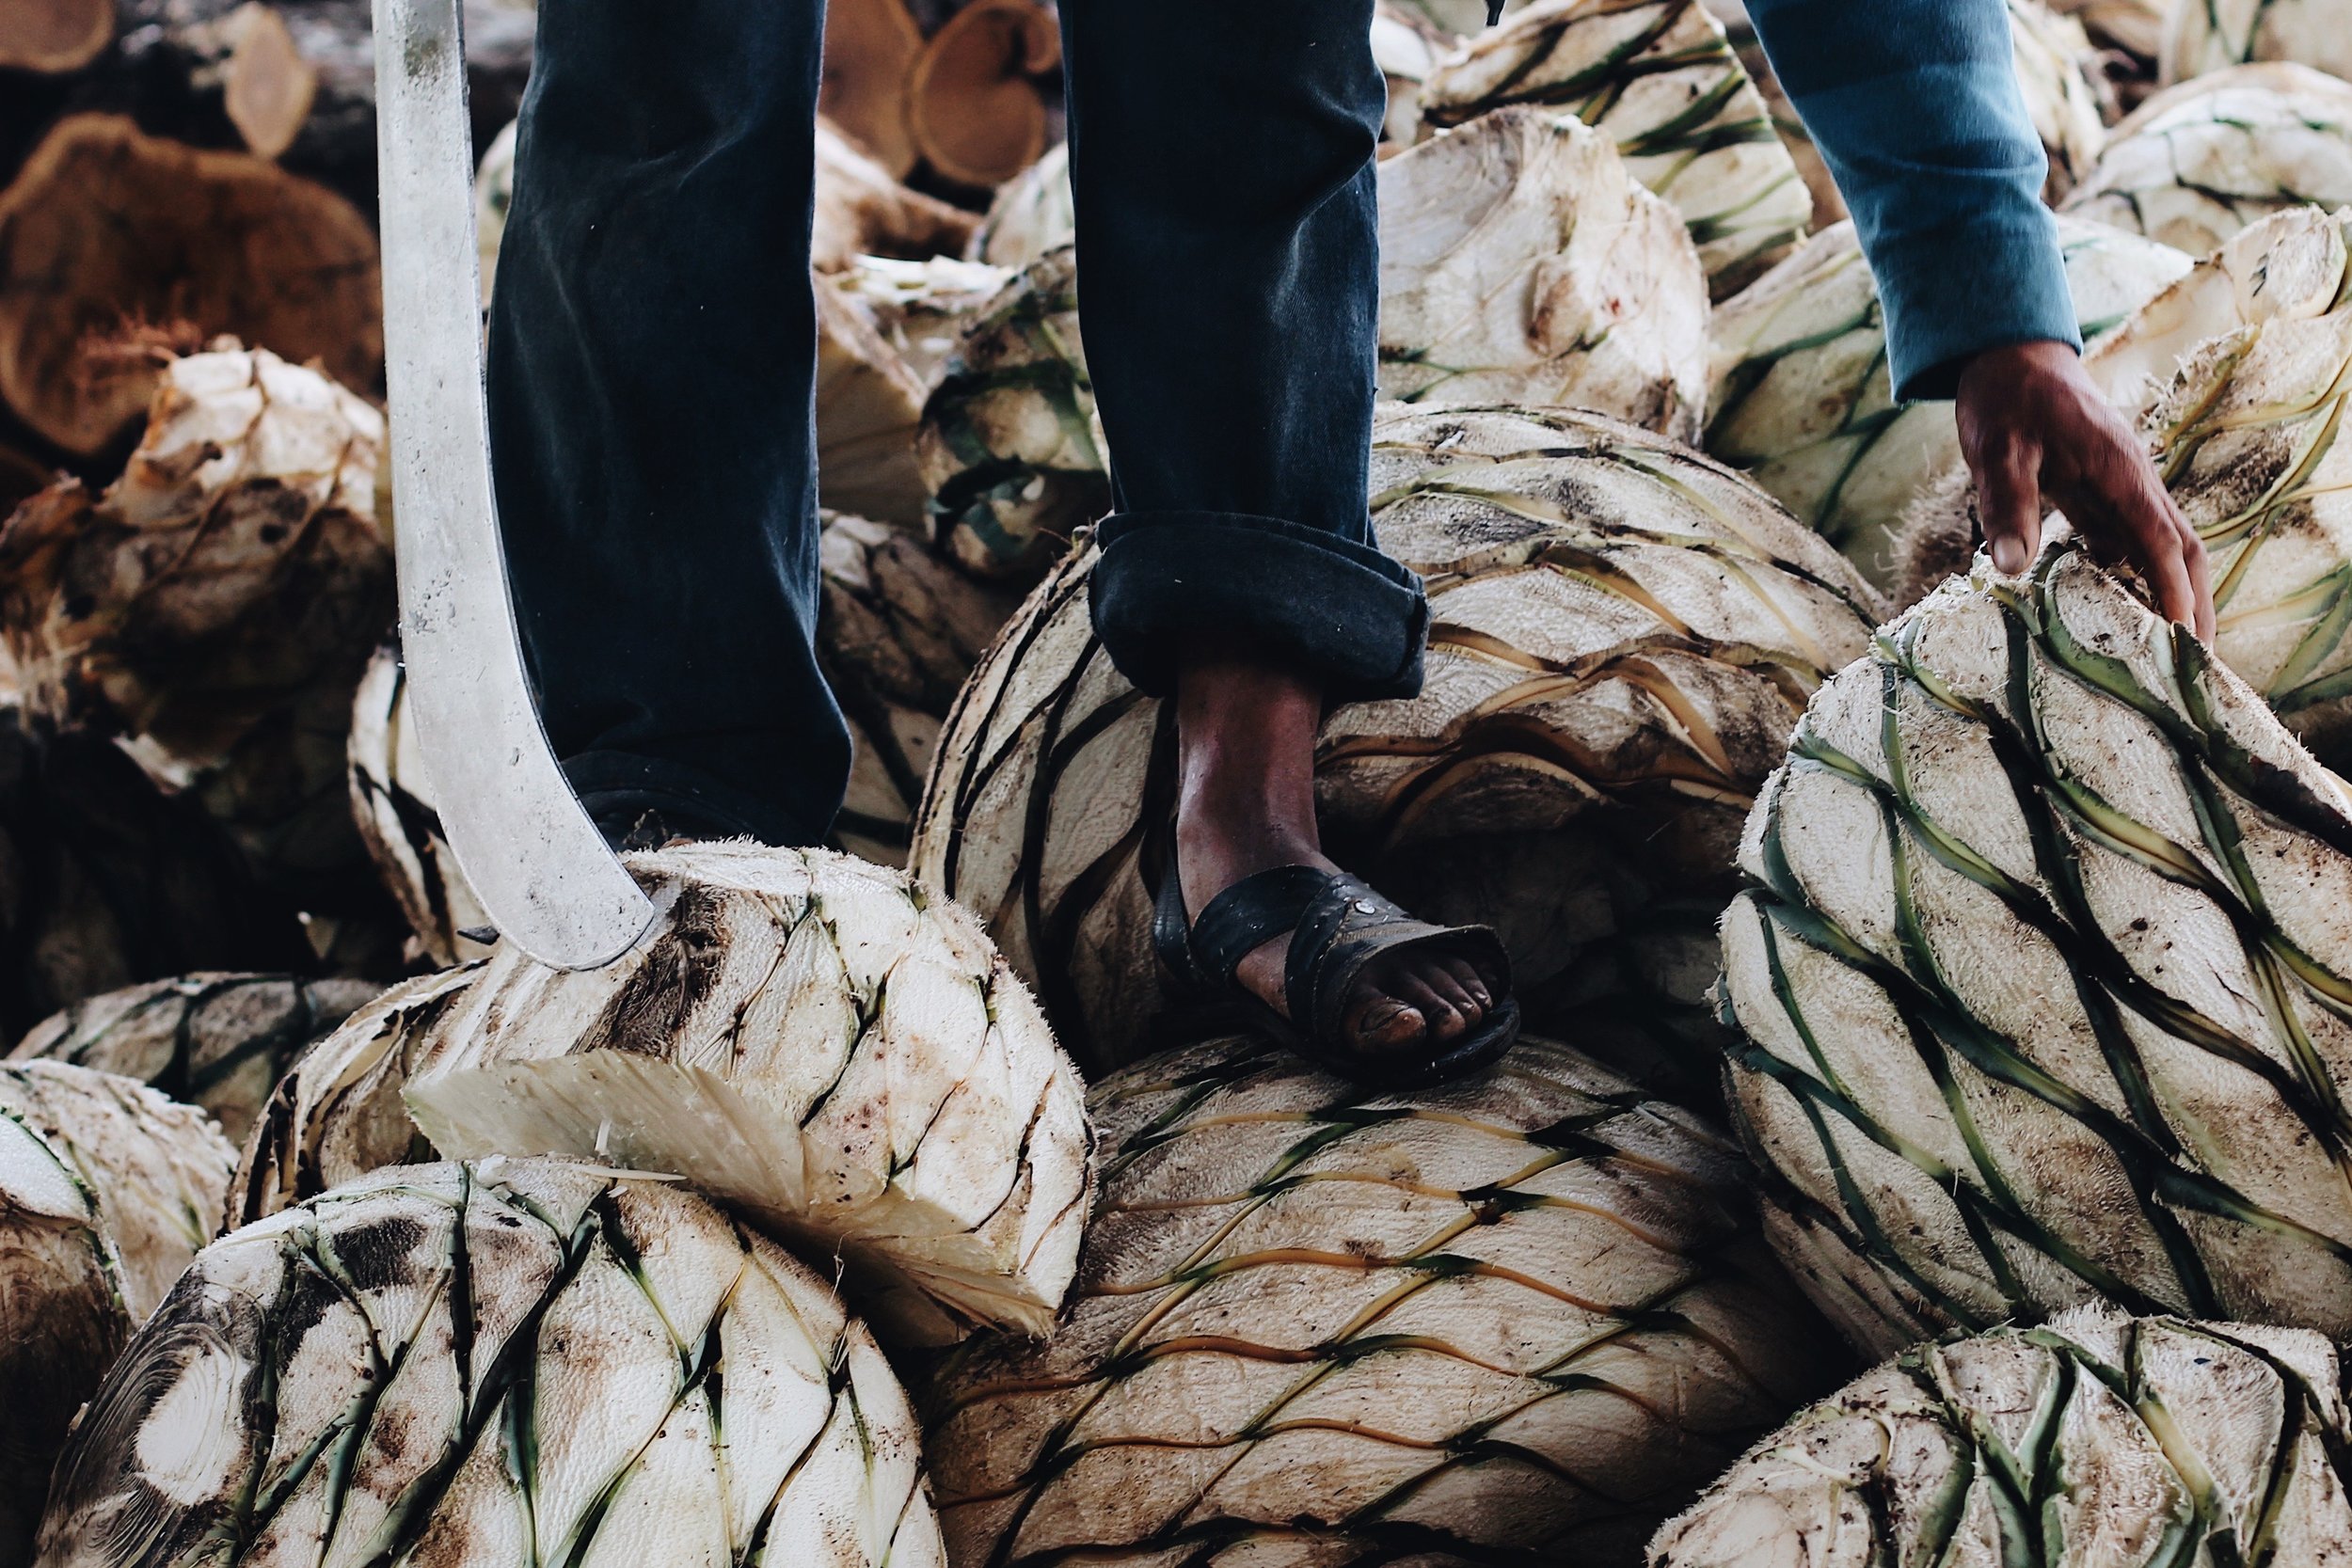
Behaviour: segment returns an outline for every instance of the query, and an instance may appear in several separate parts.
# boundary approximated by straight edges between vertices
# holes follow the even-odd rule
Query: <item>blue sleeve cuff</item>
[[[2061,341],[2079,350],[2081,340],[2055,223],[2047,210],[2037,205],[2021,212],[1991,212],[1955,218],[1950,224],[1881,238],[1867,249],[1884,312],[1894,395],[1899,400],[1950,398],[1966,359],[1986,349],[2030,341]]]
[[[1749,0],[1750,14],[1774,67],[1847,200],[1883,305],[1895,395],[1904,400],[1950,396],[1964,359],[1986,349],[2023,341],[2058,341],[2081,346],[2055,222],[2040,198],[2047,164],[2016,78],[2005,0]]]

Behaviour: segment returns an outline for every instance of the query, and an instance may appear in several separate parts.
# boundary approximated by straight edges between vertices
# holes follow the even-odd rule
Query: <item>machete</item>
[[[596,968],[628,952],[651,927],[656,911],[573,795],[549,748],[524,666],[496,515],[485,392],[461,0],[373,0],[387,376],[402,646],[412,714],[446,835],[463,872],[501,936],[540,961],[564,969]]]

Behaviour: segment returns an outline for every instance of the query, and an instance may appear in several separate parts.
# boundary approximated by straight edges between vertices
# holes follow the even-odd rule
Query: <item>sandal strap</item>
[[[1439,927],[1422,921],[1358,878],[1343,874],[1331,877],[1297,922],[1286,961],[1286,999],[1295,1026],[1320,1041],[1333,1038],[1342,1023],[1344,1006],[1361,969],[1379,956],[1411,945],[1442,944],[1481,962],[1480,967],[1507,975],[1508,959],[1497,936],[1486,927]]]
[[[1299,927],[1333,879],[1332,874],[1311,865],[1287,865],[1254,874],[1233,884],[1210,902],[1190,927],[1189,949],[1200,973],[1218,985],[1232,984],[1242,959],[1267,942]]]

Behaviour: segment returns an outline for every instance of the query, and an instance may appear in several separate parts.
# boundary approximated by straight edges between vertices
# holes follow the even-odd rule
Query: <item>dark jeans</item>
[[[591,811],[641,803],[716,816],[774,844],[813,844],[829,831],[850,768],[848,734],[811,652],[818,594],[813,404],[815,312],[807,277],[822,0],[540,0],[537,56],[522,112],[517,170],[492,309],[488,384],[499,498],[526,649],[553,745]],[[1365,503],[1377,304],[1373,153],[1385,97],[1368,45],[1369,0],[1062,0],[1086,351],[1112,457],[1116,506],[1091,591],[1096,627],[1119,667],[1150,691],[1169,689],[1179,644],[1205,638],[1297,662],[1340,699],[1408,693],[1418,685],[1425,610],[1417,580],[1372,546]]]

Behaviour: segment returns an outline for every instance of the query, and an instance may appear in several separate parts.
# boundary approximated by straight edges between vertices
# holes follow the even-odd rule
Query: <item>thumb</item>
[[[2041,542],[2042,507],[2039,480],[2038,451],[2026,442],[2011,439],[1992,450],[1972,454],[1980,520],[1994,567],[2006,576],[2025,572],[2038,552]]]

